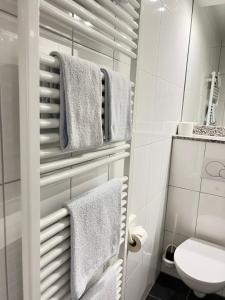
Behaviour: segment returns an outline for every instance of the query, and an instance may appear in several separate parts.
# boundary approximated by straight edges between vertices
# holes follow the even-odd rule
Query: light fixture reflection
[[[84,21],[85,25],[90,26],[88,27],[93,27],[93,24],[88,21]]]
[[[167,11],[166,10],[166,7],[164,6],[161,7],[160,8],[159,6],[158,11],[163,12]]]

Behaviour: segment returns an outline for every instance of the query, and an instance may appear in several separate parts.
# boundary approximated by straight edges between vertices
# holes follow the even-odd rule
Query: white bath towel
[[[105,94],[105,104],[109,106],[107,111],[107,108],[104,109],[108,112],[108,120],[106,120],[109,124],[108,141],[115,142],[115,141],[128,140],[131,138],[132,119],[131,104],[131,82],[124,77],[124,76],[117,72],[113,71],[109,69],[102,68],[102,72],[103,70],[108,73],[108,77],[105,76],[105,80],[109,80],[107,91]]]
[[[111,266],[105,271],[100,279],[91,287],[88,290],[81,299],[82,300],[117,300],[117,281],[118,267],[116,263],[115,264]]]
[[[87,61],[62,53],[56,52],[52,52],[51,55],[55,56],[59,59],[60,65],[60,145],[63,150],[73,151],[96,147],[103,144],[103,138],[101,114],[102,114],[102,80],[100,68],[96,65]]]
[[[86,289],[87,285],[99,269],[113,256],[118,255],[120,240],[121,216],[121,199],[122,185],[120,179],[114,179],[82,195],[66,204],[68,209],[69,209],[71,222],[71,294],[74,300],[76,300],[80,298]]]

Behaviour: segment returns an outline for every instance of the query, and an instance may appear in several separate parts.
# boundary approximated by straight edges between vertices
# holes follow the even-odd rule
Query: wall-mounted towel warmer
[[[211,73],[211,78],[207,80],[209,83],[209,93],[208,108],[206,118],[206,125],[216,125],[216,108],[218,105],[220,93],[221,80],[220,73],[215,71]]]
[[[43,187],[92,170],[98,167],[111,164],[116,161],[125,159],[125,176],[129,176],[129,155],[130,143],[122,142],[106,145],[94,151],[65,155],[58,146],[59,137],[58,133],[59,119],[58,121],[59,105],[58,99],[59,91],[55,86],[59,79],[57,72],[51,71],[58,68],[58,63],[54,58],[41,55],[40,50],[39,28],[43,25],[40,20],[44,19],[51,22],[51,29],[55,24],[71,29],[74,36],[82,37],[90,43],[113,50],[113,59],[120,53],[127,56],[131,59],[131,80],[135,82],[138,30],[140,3],[136,0],[130,0],[126,3],[120,4],[110,0],[18,0],[19,49],[20,112],[20,131],[21,171],[22,217],[23,269],[23,300],[56,299],[71,299],[68,294],[69,288],[68,284],[69,278],[68,268],[69,254],[69,245],[65,242],[69,237],[69,225],[65,210],[60,210],[42,219],[40,215],[40,192]],[[123,291],[126,260],[126,239],[127,233],[125,220],[127,205],[127,193],[128,179],[124,178],[124,182],[122,231],[121,236],[121,252],[118,275],[119,289],[118,299],[124,298]],[[53,216],[58,216],[53,228],[50,220]],[[64,244],[63,253],[59,254],[62,249],[58,249],[58,243]],[[45,268],[44,256],[51,260]],[[48,295],[42,298],[45,291],[49,291]],[[55,233],[54,237],[50,237],[53,231]],[[48,100],[43,102],[43,96]],[[40,69],[40,64],[45,67]],[[56,254],[50,253],[50,249]],[[51,68],[47,71],[46,66]],[[64,229],[58,232],[59,228]],[[40,81],[45,83],[40,85]]]
[[[54,295],[54,299],[61,299],[57,294],[62,295],[61,286],[62,282],[68,287],[63,289],[64,295],[68,294],[69,298],[69,276],[70,266],[69,262],[70,258],[70,243],[69,239],[70,235],[70,222],[67,209],[63,208],[41,219],[40,224],[40,244],[41,242],[40,251],[40,278],[41,282],[40,286],[41,294],[41,300],[46,300]],[[122,188],[121,203],[121,227],[120,244],[124,244],[125,238],[126,219],[127,191],[128,185],[126,184],[128,180],[127,176],[120,179],[123,184]],[[122,281],[118,288],[118,298],[119,300]],[[120,264],[121,268],[123,265],[121,262]]]

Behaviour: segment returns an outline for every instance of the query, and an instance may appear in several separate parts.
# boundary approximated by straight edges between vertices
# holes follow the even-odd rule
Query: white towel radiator
[[[140,3],[136,0],[130,0],[125,4],[119,4],[111,0],[18,0],[19,47],[20,114],[21,187],[22,199],[22,232],[23,254],[23,282],[24,300],[65,299],[70,299],[69,290],[69,261],[70,257],[69,248],[70,225],[66,209],[54,211],[48,216],[41,218],[40,209],[40,194],[43,187],[83,174],[101,166],[108,165],[119,160],[124,160],[125,164],[123,182],[123,191],[121,229],[121,247],[118,274],[118,299],[124,298],[124,281],[126,266],[126,242],[127,236],[126,221],[130,147],[130,143],[122,142],[106,145],[90,152],[64,154],[59,147],[59,91],[55,86],[59,80],[58,71],[59,65],[55,58],[40,53],[40,34],[44,25],[46,29],[46,22],[50,24],[49,29],[59,32],[61,28],[66,31],[71,30],[76,43],[84,40],[84,46],[104,48],[111,58],[115,58],[120,53],[128,57],[131,61],[131,79],[135,83],[135,79]],[[104,120],[104,104],[102,115]]]

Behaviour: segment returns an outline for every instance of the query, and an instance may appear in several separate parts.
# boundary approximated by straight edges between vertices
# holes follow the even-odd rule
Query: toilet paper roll
[[[128,250],[131,252],[137,252],[141,250],[146,241],[148,237],[147,233],[144,228],[140,226],[137,226],[129,230],[131,238],[132,238],[133,243],[128,243]]]
[[[195,123],[193,122],[180,122],[178,125],[178,135],[187,136],[191,136],[193,135],[193,131]]]

